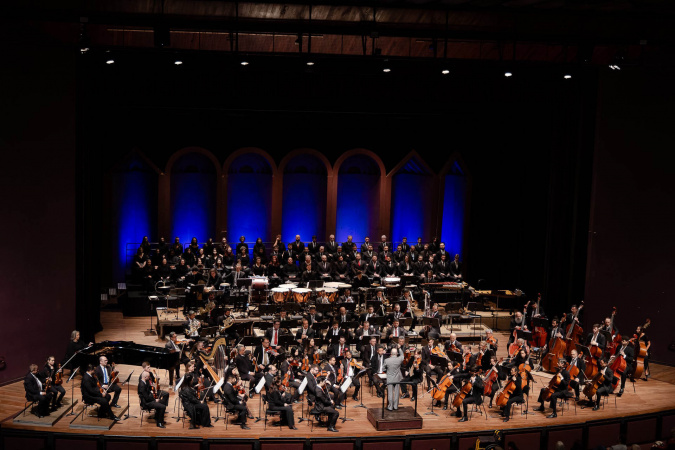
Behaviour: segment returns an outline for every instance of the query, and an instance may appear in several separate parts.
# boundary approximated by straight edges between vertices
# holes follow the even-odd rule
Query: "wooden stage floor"
[[[514,412],[514,417],[506,424],[497,417],[498,409],[488,410],[488,420],[475,413],[471,421],[460,424],[450,411],[435,410],[438,416],[424,415],[429,412],[430,394],[423,394],[418,400],[418,412],[423,418],[423,428],[419,430],[376,431],[367,419],[367,409],[355,407],[356,403],[350,398],[348,402],[348,417],[355,420],[343,423],[340,419],[337,425],[338,433],[330,433],[324,428],[315,427],[311,434],[308,422],[297,424],[297,431],[271,426],[277,419],[271,418],[266,431],[263,422],[249,421],[250,430],[243,430],[239,427],[230,425],[227,431],[221,418],[213,428],[192,430],[173,419],[175,394],[171,391],[165,429],[156,428],[154,420],[148,420],[146,413],[142,427],[139,418],[131,418],[117,423],[109,430],[74,429],[69,427],[72,416],[64,416],[48,430],[59,433],[98,434],[113,436],[137,436],[221,438],[225,437],[256,439],[260,437],[269,438],[331,438],[389,436],[406,434],[445,433],[503,429],[513,429],[579,423],[596,420],[646,414],[675,408],[675,368],[653,365],[653,376],[648,382],[637,381],[635,394],[629,381],[623,396],[617,399],[615,408],[613,395],[604,408],[598,411],[577,408],[575,413],[574,407],[553,419],[544,418],[550,411],[521,416],[518,408]],[[97,335],[97,341],[109,339],[134,341],[141,344],[162,345],[156,336],[145,336],[143,332],[149,325],[149,318],[122,318],[122,314],[117,312],[104,312],[101,317],[105,330]],[[2,428],[45,431],[45,427],[34,427],[12,423],[12,418],[24,408],[23,382],[16,382],[0,388],[0,419]],[[535,383],[529,410],[537,406],[534,402],[538,394],[539,388],[547,384],[551,376],[542,372],[534,372]],[[130,415],[140,416],[136,387],[132,384],[130,394]],[[363,396],[363,403],[370,407],[381,407],[381,401],[366,387]],[[120,369],[122,380],[133,370],[139,371],[139,367],[121,365]],[[251,413],[258,417],[259,397],[257,396],[249,402]],[[75,399],[80,401],[78,376],[75,381]],[[300,403],[294,406],[296,421],[300,416]],[[413,406],[409,399],[401,399],[401,406]],[[502,350],[507,339],[499,335]],[[126,404],[126,387],[120,399]],[[160,371],[162,384],[169,379]],[[70,397],[71,384],[64,384]],[[44,355],[35,355],[36,362],[42,360]],[[211,412],[215,415],[215,405],[211,404]],[[340,413],[341,418],[345,413],[344,408]]]

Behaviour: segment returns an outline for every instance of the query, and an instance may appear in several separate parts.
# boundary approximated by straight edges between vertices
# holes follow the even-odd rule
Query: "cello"
[[[467,381],[460,390],[455,396],[451,405],[455,408],[459,408],[462,404],[465,398],[469,395],[471,391],[473,386],[471,382]]]
[[[548,353],[542,358],[541,365],[544,370],[551,373],[556,371],[559,359],[563,358],[566,351],[566,344],[563,339],[552,334],[548,344]],[[556,328],[560,329],[560,325]]]
[[[499,375],[497,367],[502,364],[503,358],[501,358],[498,364],[493,365],[487,373],[483,378],[484,384],[484,396],[491,396],[493,388],[493,384],[498,380]]]
[[[548,386],[542,397],[544,401],[549,400],[556,391],[562,380],[562,377],[559,371],[550,381]]]
[[[453,384],[453,376],[448,373],[442,377],[440,381],[437,383],[437,387],[433,387],[431,391],[431,395],[433,399],[440,401],[438,402],[444,401],[446,392],[449,387]]]
[[[595,396],[598,389],[604,382],[605,378],[604,379],[603,371],[599,371],[591,380],[589,384],[585,386],[583,390],[583,394],[590,399],[591,399]]]
[[[580,312],[583,307],[583,303],[582,301],[576,312],[572,318],[571,323],[567,325],[565,340],[566,345],[565,356],[571,356],[571,350],[576,348],[576,344],[580,342],[580,339],[583,333],[583,328],[578,324],[577,319]]]
[[[495,404],[500,407],[506,407],[508,401],[510,397],[515,391],[517,386],[514,380],[510,379],[508,384],[496,395]]]

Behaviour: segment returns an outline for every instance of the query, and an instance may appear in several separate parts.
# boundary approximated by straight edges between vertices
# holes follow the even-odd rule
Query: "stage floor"
[[[222,418],[213,428],[192,430],[173,419],[175,394],[171,391],[165,429],[156,428],[154,421],[146,413],[142,427],[139,418],[131,418],[114,424],[110,430],[72,429],[68,416],[59,419],[49,430],[60,433],[148,436],[168,437],[183,436],[210,438],[236,437],[253,439],[260,438],[365,437],[412,434],[445,433],[503,429],[512,429],[569,424],[652,413],[675,408],[675,368],[653,365],[651,378],[648,382],[637,381],[635,394],[629,381],[624,395],[615,402],[615,396],[611,396],[604,408],[598,411],[571,407],[555,419],[545,419],[549,412],[521,415],[517,407],[510,422],[504,423],[497,417],[498,409],[488,410],[488,419],[475,413],[469,422],[459,423],[450,410],[435,409],[436,416],[424,414],[430,411],[430,395],[425,393],[418,400],[418,413],[423,419],[423,428],[414,430],[376,431],[367,419],[367,408],[355,408],[356,404],[350,397],[347,405],[348,409],[347,416],[354,420],[343,423],[340,419],[337,425],[338,433],[332,433],[323,428],[315,427],[310,434],[309,422],[297,423],[298,431],[269,425],[277,418],[271,418],[265,431],[263,421],[256,423],[249,421],[250,430],[243,430],[237,426],[230,425],[227,431]],[[101,319],[106,330],[97,335],[97,342],[108,339],[132,340],[138,343],[160,346],[161,342],[154,336],[145,336],[143,332],[149,325],[148,318],[123,318],[120,312],[104,312]],[[24,409],[24,391],[22,382],[16,382],[0,388],[0,418],[2,428],[47,431],[46,427],[12,424],[12,418]],[[547,385],[550,375],[540,372],[534,372],[533,400],[529,404],[530,411],[537,406],[535,402],[540,387]],[[364,404],[372,408],[381,408],[382,402],[366,387],[363,396]],[[130,392],[130,415],[140,416],[136,387],[132,384]],[[258,416],[259,395],[248,402],[253,416]],[[121,377],[125,377],[132,370],[139,371],[140,367],[120,365]],[[80,401],[79,386],[79,376],[75,378],[75,399]],[[294,406],[296,421],[300,416],[300,403]],[[400,406],[413,406],[409,399],[401,399]],[[505,346],[506,338],[500,335],[500,351]],[[64,384],[69,398],[71,394],[71,384]],[[168,379],[160,370],[163,386]],[[120,401],[126,403],[126,387]],[[35,355],[36,362],[42,360],[44,355]],[[211,411],[214,416],[217,410],[212,403]],[[341,418],[345,413],[344,408],[340,413]]]

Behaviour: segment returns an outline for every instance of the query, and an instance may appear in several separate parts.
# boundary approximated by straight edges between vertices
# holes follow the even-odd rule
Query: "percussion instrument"
[[[278,288],[273,288],[271,289],[273,301],[276,303],[283,303],[287,301],[290,291],[290,289],[282,287],[276,287]]]
[[[221,283],[219,287],[221,291],[222,290],[227,290],[230,286],[230,284],[228,283]]]
[[[311,289],[303,288],[294,288],[293,290],[292,288],[292,293],[294,301],[298,303],[307,303],[308,300],[312,291]]]
[[[388,298],[397,298],[401,296],[402,294],[402,286],[397,284],[395,285],[386,285],[385,290],[386,288],[386,292],[385,296]]]
[[[350,284],[342,283],[338,283],[337,289],[351,289],[352,287],[352,285]]]
[[[287,284],[283,284],[279,285],[279,287],[284,288],[286,288],[290,290],[296,288],[297,286],[297,284],[295,283],[285,283]]]
[[[324,283],[324,288],[339,288],[342,283],[338,282],[328,282]]]
[[[337,300],[338,296],[338,288],[326,287],[323,289],[325,292],[331,304]]]
[[[251,288],[254,290],[266,290],[268,285],[268,278],[266,277],[252,277],[252,281]]]
[[[387,285],[391,285],[400,284],[400,277],[384,277],[383,281],[385,286]]]

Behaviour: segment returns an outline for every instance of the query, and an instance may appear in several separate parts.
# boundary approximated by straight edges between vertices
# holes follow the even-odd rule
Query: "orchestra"
[[[593,325],[584,337],[580,315],[584,303],[558,318],[546,319],[541,293],[512,316],[507,347],[501,349],[492,329],[486,328],[477,341],[460,342],[465,336],[441,326],[443,315],[432,288],[443,282],[465,287],[459,255],[450,256],[442,243],[408,245],[406,239],[394,248],[384,235],[375,251],[368,241],[358,249],[350,237],[340,245],[333,237],[323,245],[314,237],[306,246],[299,235],[286,247],[278,237],[269,256],[261,240],[254,245],[253,264],[247,263],[248,249],[244,236],[233,250],[225,240],[200,247],[195,238],[185,250],[179,241],[157,249],[159,261],[153,272],[144,259],[153,252],[146,240],[134,262],[142,272],[173,284],[191,287],[203,284],[204,297],[194,295],[185,315],[182,337],[172,330],[161,350],[174,357],[165,368],[192,429],[212,426],[209,402],[220,403],[237,416],[235,423],[248,430],[252,416],[246,402],[258,394],[256,387],[262,380],[266,409],[280,412],[283,425],[297,431],[295,416],[306,402],[311,414],[326,413],[328,431],[337,432],[337,419],[344,411],[348,396],[354,401],[385,398],[387,411],[398,410],[400,398],[427,402],[427,407],[437,407],[467,422],[469,408],[487,403],[487,409],[496,408],[504,423],[512,419],[513,404],[523,404],[532,387],[534,367],[539,377],[551,376],[539,391],[537,412],[549,410],[548,419],[557,417],[559,399],[580,402],[582,393],[596,412],[604,395],[623,396],[626,382],[649,377],[649,339],[642,324],[631,334],[620,335],[612,315]],[[85,344],[74,330],[64,358],[59,365],[51,355],[41,372],[32,364],[24,382],[26,398],[37,403],[36,412],[43,417],[61,406],[66,392],[60,382],[62,370],[75,370],[71,359],[95,344]],[[121,381],[110,352],[98,354],[98,365],[89,365],[82,375],[81,394],[86,404],[98,404],[99,416],[119,420],[111,408],[120,408]],[[165,414],[172,392],[161,391],[157,370],[144,360],[137,391],[140,408],[154,410],[154,419],[158,428],[166,427]],[[275,305],[273,316],[253,322],[254,334],[237,326],[258,305]],[[251,287],[239,288],[238,280],[262,280],[261,298],[254,299]],[[224,305],[230,296],[244,297],[244,309]],[[165,267],[179,254],[180,277]],[[271,288],[290,284],[285,294],[273,300]],[[294,285],[310,293],[296,296]],[[186,366],[182,379],[180,365]]]

